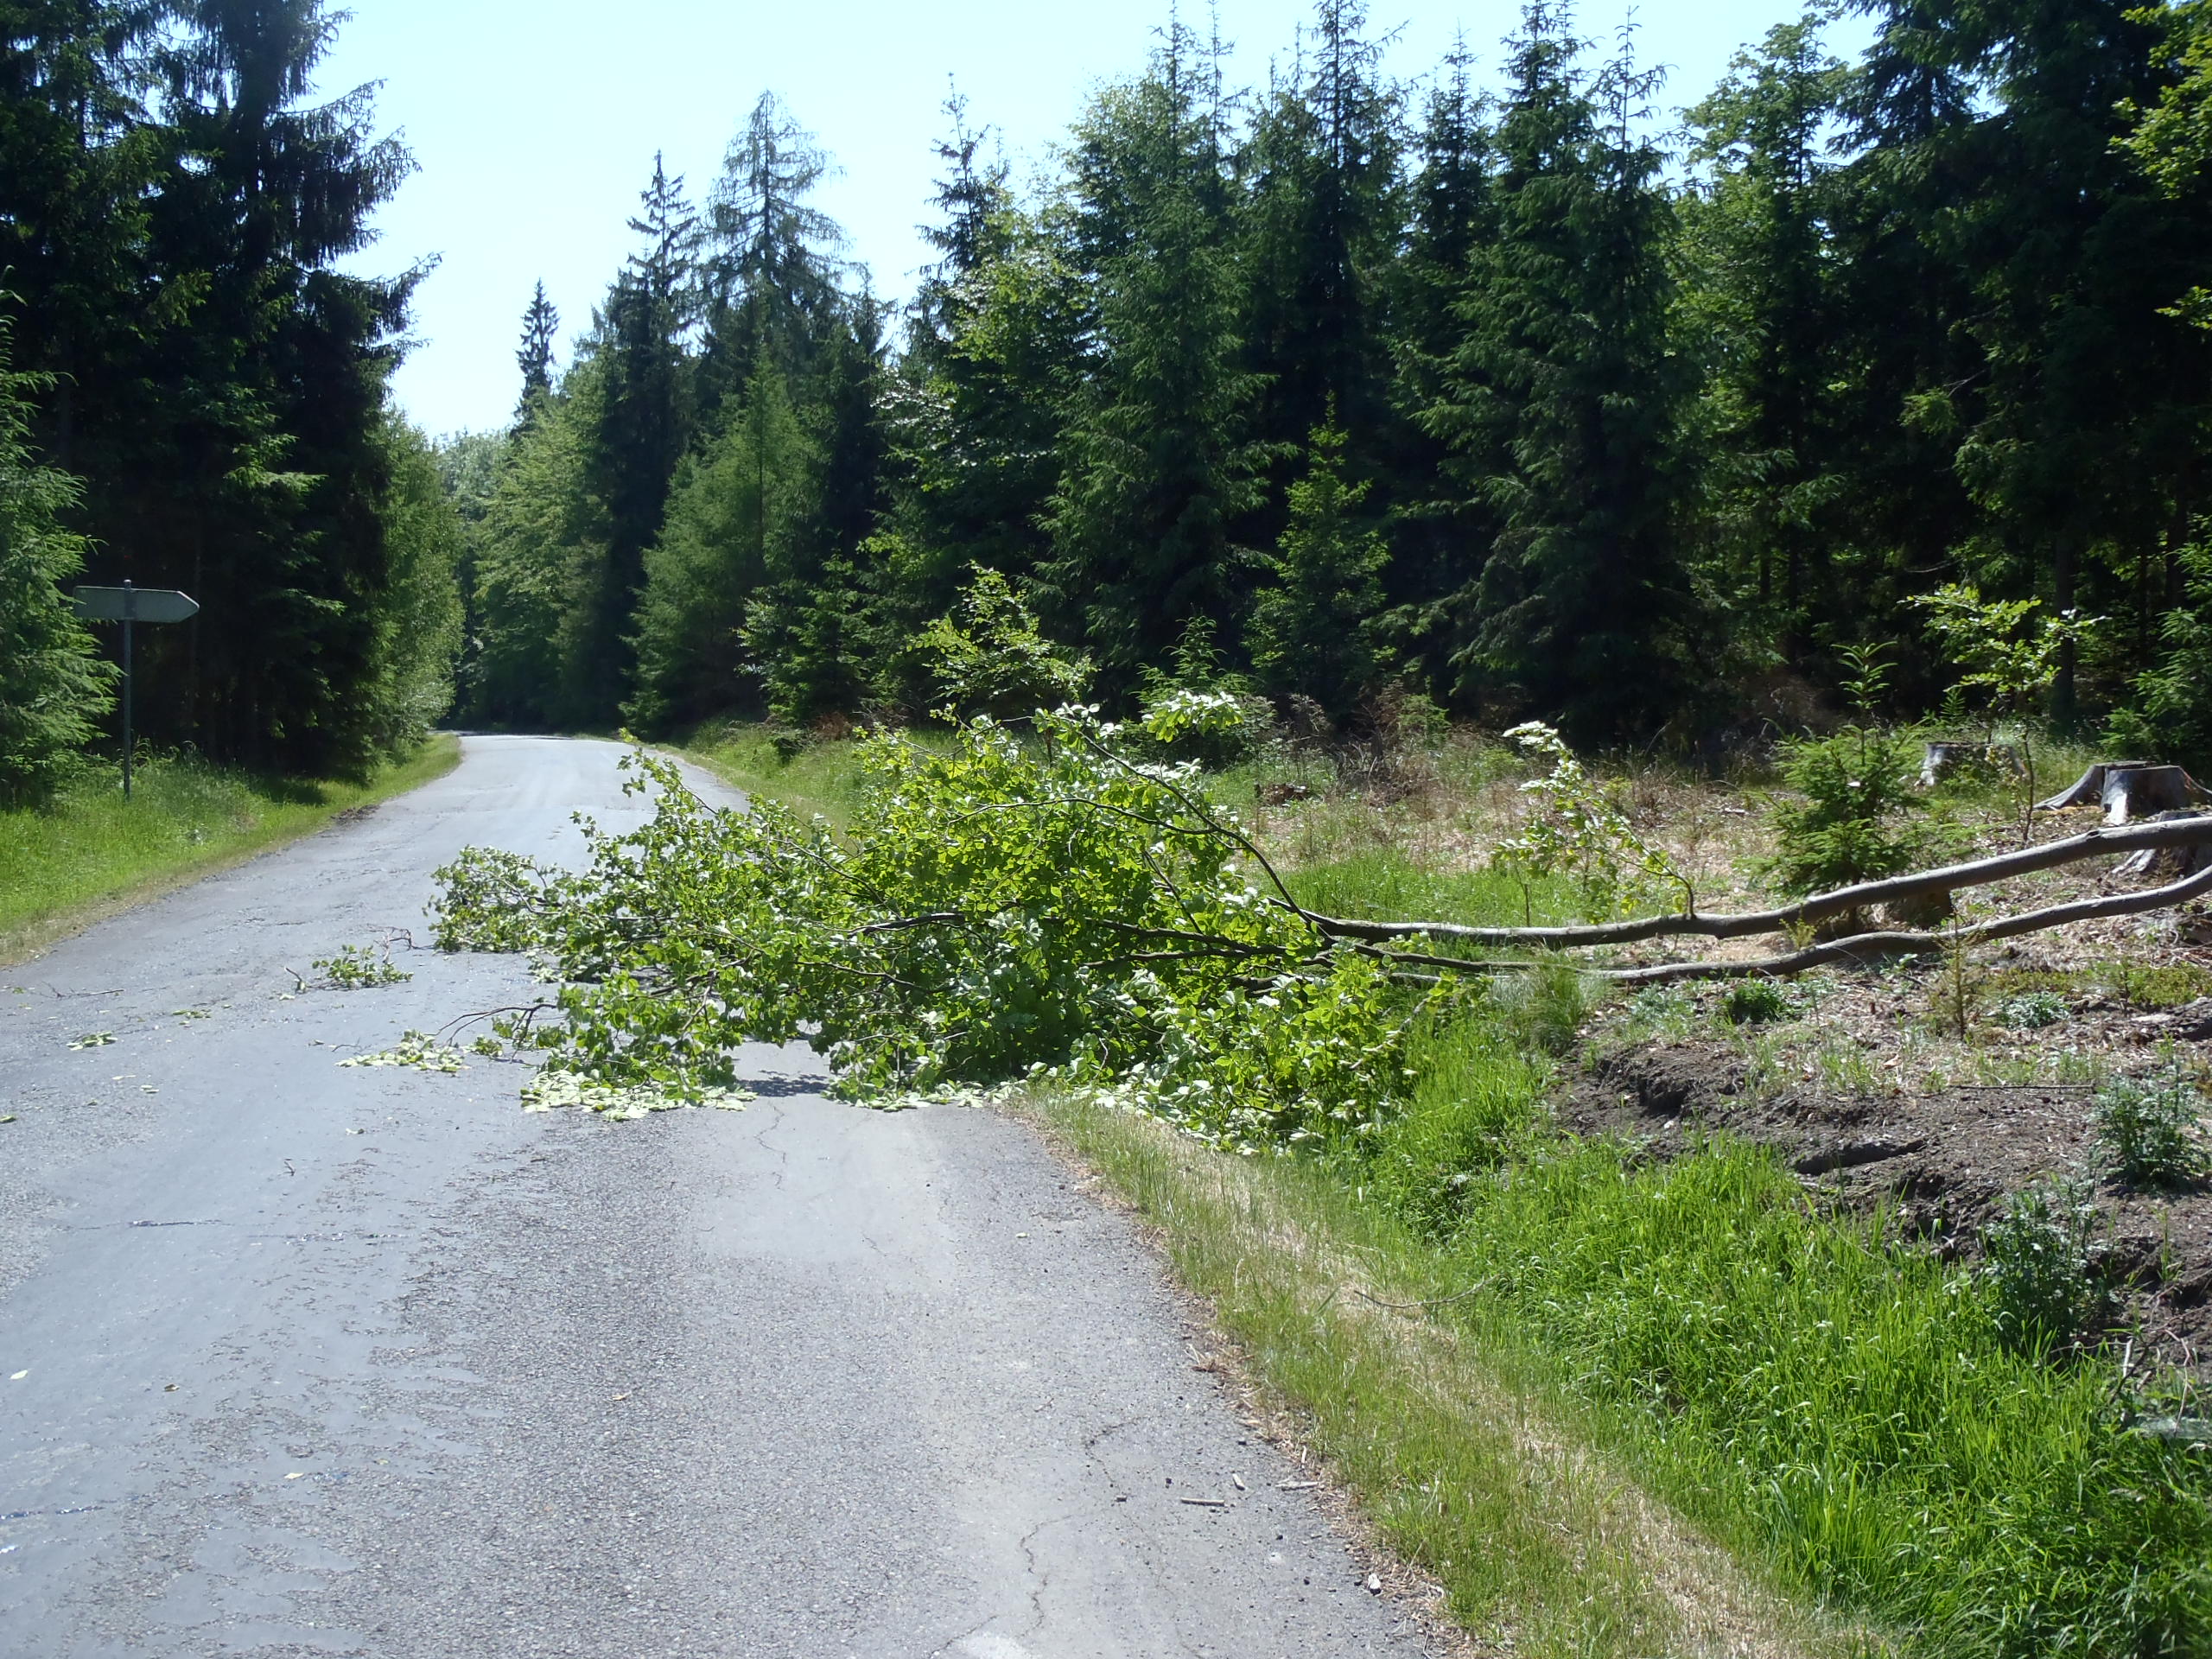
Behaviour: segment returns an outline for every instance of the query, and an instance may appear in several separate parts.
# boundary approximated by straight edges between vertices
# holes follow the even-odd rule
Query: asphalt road
[[[950,1107],[888,1116],[825,1101],[804,1049],[748,1053],[753,1105],[622,1122],[518,1109],[516,1068],[478,1061],[460,1076],[339,1066],[346,1056],[532,992],[518,962],[400,950],[410,982],[372,989],[296,991],[313,959],[422,923],[431,870],[468,842],[549,855],[576,845],[572,809],[624,822],[612,744],[471,738],[458,771],[409,797],[98,928],[1,978],[0,1162],[0,1659],[341,1655],[410,1659],[756,1656],[1301,1659],[1423,1652],[1388,1602],[1365,1593],[1342,1541],[1192,1359],[1180,1306],[1126,1224],[1086,1201],[1028,1131],[988,1112]]]

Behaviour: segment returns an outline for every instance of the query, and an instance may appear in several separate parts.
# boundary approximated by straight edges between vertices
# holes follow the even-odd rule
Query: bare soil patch
[[[1978,1259],[1980,1235],[2005,1196],[2048,1177],[2084,1173],[2093,1178],[2105,1232],[2101,1268],[2126,1310],[2113,1333],[2134,1338],[2139,1355],[2212,1381],[2212,1189],[2141,1193],[2101,1175],[2091,1125],[2092,1085],[1950,1086],[1929,1094],[1844,1093],[1809,1086],[1770,1094],[1755,1087],[1745,1058],[1719,1042],[1639,1044],[1601,1058],[1576,1080],[1557,1105],[1561,1126],[1581,1135],[1618,1135],[1655,1159],[1677,1157],[1704,1136],[1721,1131],[1774,1150],[1821,1202],[1889,1217],[1897,1235],[1952,1261]],[[2191,1034],[2205,1021],[2177,1016],[2164,1029]]]

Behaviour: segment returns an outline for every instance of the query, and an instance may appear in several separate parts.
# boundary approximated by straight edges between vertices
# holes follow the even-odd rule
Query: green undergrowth
[[[1580,919],[1573,884],[1559,877],[1538,878],[1525,892],[1522,882],[1497,869],[1447,870],[1421,862],[1395,849],[1380,849],[1287,869],[1285,881],[1300,904],[1324,914],[1387,921],[1438,920],[1482,927],[1549,925]]]
[[[2114,958],[2069,969],[1994,969],[1987,973],[1980,989],[1985,1001],[2042,994],[2107,999],[2132,1007],[2155,1010],[2172,1008],[2212,995],[2212,971],[2193,963],[2152,963]]]
[[[449,771],[459,760],[459,739],[442,734],[364,784],[264,778],[188,757],[155,758],[136,769],[132,799],[124,802],[116,777],[105,772],[79,779],[49,809],[0,811],[0,961],[34,950],[101,916],[319,829],[340,812],[410,790]]]
[[[2113,1369],[2101,1361],[2049,1366],[2007,1344],[1992,1296],[1971,1274],[1885,1243],[1880,1222],[1817,1212],[1796,1179],[1764,1151],[1720,1139],[1671,1164],[1644,1165],[1618,1145],[1556,1135],[1541,1109],[1546,1068],[1531,1055],[1529,1009],[1467,1021],[1425,1039],[1413,1107],[1332,1166],[1348,1189],[1419,1230],[1403,1246],[1447,1293],[1477,1291],[1441,1312],[1486,1351],[1507,1351],[1606,1415],[1605,1443],[1655,1488],[1715,1535],[1812,1594],[1897,1623],[1910,1651],[1934,1655],[2182,1654],[2212,1650],[2212,1459],[2131,1432]]]
[[[803,814],[821,816],[836,829],[844,829],[860,808],[864,783],[855,744],[841,739],[810,739],[794,745],[789,734],[760,723],[732,721],[702,726],[677,747],[677,752],[734,788],[781,802]],[[929,733],[909,733],[908,739],[934,747]]]

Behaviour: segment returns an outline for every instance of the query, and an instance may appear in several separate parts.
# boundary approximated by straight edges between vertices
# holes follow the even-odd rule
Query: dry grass
[[[1377,1573],[1413,1605],[1446,1611],[1474,1654],[1670,1656],[1771,1659],[1882,1650],[1868,1630],[1836,1629],[1748,1575],[1732,1557],[1598,1453],[1574,1420],[1583,1408],[1548,1397],[1505,1356],[1484,1354],[1465,1332],[1427,1318],[1424,1303],[1438,1294],[1420,1247],[1299,1163],[1224,1158],[1144,1118],[1051,1096],[1015,1104],[1145,1218],[1183,1283],[1204,1298],[1235,1351],[1219,1368],[1232,1387],[1242,1381],[1251,1419],[1305,1457],[1346,1497],[1353,1515],[1404,1567]]]

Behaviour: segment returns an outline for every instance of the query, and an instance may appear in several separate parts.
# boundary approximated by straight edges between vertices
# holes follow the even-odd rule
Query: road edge
[[[344,798],[317,809],[311,819],[262,838],[195,856],[136,880],[108,893],[64,908],[0,936],[0,969],[22,966],[97,925],[329,829],[342,815],[394,800],[449,775],[461,763],[463,734],[454,732],[433,733],[416,756],[391,766],[385,776]]]

